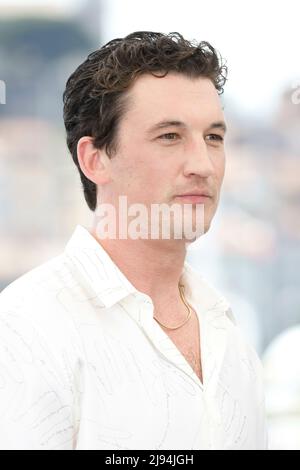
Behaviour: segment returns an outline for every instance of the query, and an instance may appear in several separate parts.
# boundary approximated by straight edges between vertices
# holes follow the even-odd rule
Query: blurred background
[[[167,32],[178,31],[188,39],[207,40],[222,54],[230,71],[223,96],[224,112],[229,130],[226,144],[227,167],[220,206],[211,229],[203,239],[200,248],[188,252],[188,261],[226,296],[232,305],[235,317],[248,341],[252,343],[263,362],[265,372],[266,398],[269,428],[269,445],[271,449],[300,449],[300,287],[299,283],[300,233],[300,48],[299,26],[300,3],[295,0],[264,2],[256,0],[240,2],[233,0],[208,2],[203,0],[151,0],[147,1],[129,0],[0,0],[0,291],[17,277],[61,252],[77,224],[90,225],[92,215],[84,201],[79,176],[66,147],[62,113],[62,95],[67,78],[89,53],[115,37],[122,37],[138,29]]]

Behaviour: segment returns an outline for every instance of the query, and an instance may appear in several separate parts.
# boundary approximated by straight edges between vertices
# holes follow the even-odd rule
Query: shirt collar
[[[76,275],[79,276],[82,286],[92,293],[92,295],[96,295],[98,300],[107,308],[112,306],[128,295],[138,291],[130,282],[113,261],[107,252],[85,227],[77,225],[73,234],[65,248],[65,254],[73,267],[76,271]]]
[[[85,288],[91,290],[104,307],[108,308],[119,302],[124,298],[133,293],[141,293],[131,283],[117,266],[103,247],[84,226],[78,225],[72,235],[65,248],[65,255],[67,256]],[[224,311],[229,310],[229,305],[226,299],[217,292],[211,285],[207,283],[197,271],[185,260],[180,280],[185,287],[185,298],[195,307],[201,305],[202,312],[213,310]]]

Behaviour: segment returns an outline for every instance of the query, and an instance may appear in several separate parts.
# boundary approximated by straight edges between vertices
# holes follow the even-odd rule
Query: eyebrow
[[[161,121],[157,123],[151,127],[147,130],[147,134],[151,134],[156,131],[164,128],[169,127],[175,126],[178,127],[187,128],[187,126],[184,122],[175,120],[164,120],[166,121]],[[212,123],[208,126],[207,130],[217,129],[221,129],[225,134],[227,130],[227,127],[224,121],[217,121]]]

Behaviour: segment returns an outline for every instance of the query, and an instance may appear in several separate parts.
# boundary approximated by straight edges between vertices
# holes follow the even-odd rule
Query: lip
[[[200,203],[204,203],[208,201],[211,197],[207,195],[203,194],[196,194],[190,193],[192,194],[189,194],[179,195],[174,198],[183,201],[181,202]]]

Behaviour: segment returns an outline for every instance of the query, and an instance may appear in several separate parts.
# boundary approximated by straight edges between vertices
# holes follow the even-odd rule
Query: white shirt
[[[23,275],[9,285],[0,295],[0,449],[110,449],[182,450],[211,449],[266,449],[266,431],[261,364],[254,350],[246,342],[233,320],[228,302],[185,261],[181,281],[185,286],[186,298],[199,316],[203,378],[203,385],[185,358],[169,337],[153,318],[153,305],[150,297],[137,290],[118,268],[104,249],[83,226],[78,225],[62,254]]]

